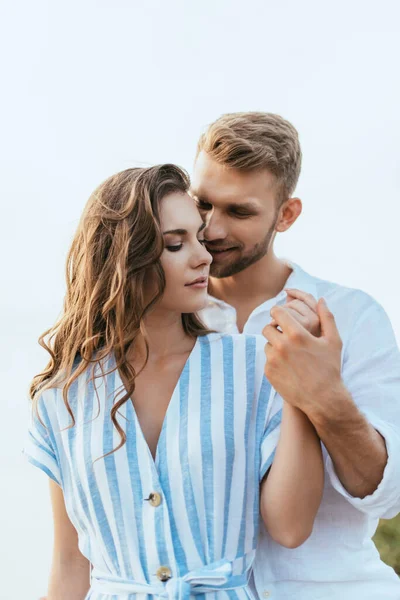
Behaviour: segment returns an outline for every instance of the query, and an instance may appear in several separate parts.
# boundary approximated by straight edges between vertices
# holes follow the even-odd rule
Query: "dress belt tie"
[[[181,577],[172,577],[164,584],[153,584],[129,580],[108,574],[102,573],[94,569],[92,573],[92,580],[91,589],[96,592],[107,594],[134,594],[138,593],[154,595],[160,598],[166,598],[170,600],[189,600],[190,595],[218,591],[218,589],[232,589],[247,586],[248,578],[246,572],[239,575],[232,576],[232,562],[222,560],[211,564],[203,566],[188,573]]]

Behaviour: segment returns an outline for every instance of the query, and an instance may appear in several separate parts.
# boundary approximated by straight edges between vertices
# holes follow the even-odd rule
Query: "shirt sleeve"
[[[40,469],[61,487],[61,475],[52,426],[48,410],[42,396],[46,395],[46,390],[37,403],[37,408],[32,403],[30,419],[30,423],[22,453],[29,462]]]
[[[383,308],[378,303],[375,302],[362,312],[344,349],[342,374],[343,380],[358,407],[372,425],[384,438],[388,454],[388,458],[381,482],[373,493],[363,498],[352,497],[339,480],[332,461],[328,454],[326,465],[326,471],[334,488],[356,508],[374,518],[392,518],[400,511],[400,354],[390,322]]]

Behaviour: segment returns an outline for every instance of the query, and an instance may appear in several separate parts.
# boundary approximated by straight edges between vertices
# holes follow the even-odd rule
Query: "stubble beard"
[[[249,252],[240,256],[236,261],[226,265],[222,264],[220,265],[211,263],[210,268],[210,276],[220,279],[233,276],[241,272],[257,262],[265,256],[268,252],[271,240],[275,230],[275,223],[269,230],[263,240],[255,244]]]

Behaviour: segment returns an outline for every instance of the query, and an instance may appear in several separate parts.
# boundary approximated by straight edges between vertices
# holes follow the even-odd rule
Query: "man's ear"
[[[300,199],[296,197],[290,198],[283,203],[279,211],[279,214],[275,229],[278,232],[285,232],[290,228],[300,215],[302,211],[302,203]]]

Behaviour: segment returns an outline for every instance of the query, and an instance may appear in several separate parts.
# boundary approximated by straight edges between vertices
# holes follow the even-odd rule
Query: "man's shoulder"
[[[330,309],[335,315],[336,311],[340,313],[345,312],[359,315],[370,309],[374,309],[381,310],[382,308],[378,301],[368,293],[360,289],[347,286],[330,280],[324,279],[307,274],[307,278],[315,287],[317,299],[321,298],[325,299]]]

